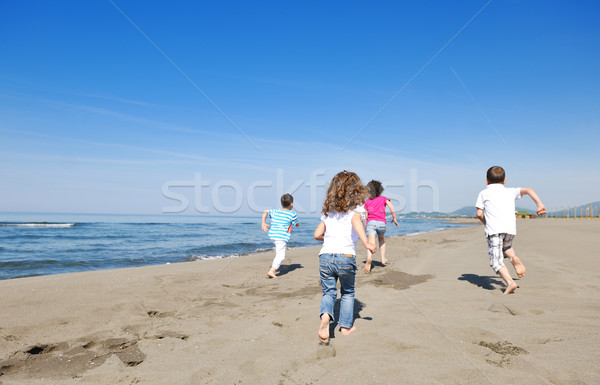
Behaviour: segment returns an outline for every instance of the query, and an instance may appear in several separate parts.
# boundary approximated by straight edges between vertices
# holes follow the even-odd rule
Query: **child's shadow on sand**
[[[335,338],[335,332],[338,325],[339,314],[340,308],[340,299],[338,298],[335,303],[334,308],[334,313],[336,322],[330,324],[330,338]],[[364,309],[365,305],[364,303],[360,301],[355,298],[354,303],[354,313],[353,315],[355,320],[358,319],[368,320],[368,321],[372,320],[372,317],[361,317],[360,312]]]
[[[304,267],[300,264],[290,264],[288,265],[281,265],[279,269],[278,276],[286,275],[288,273],[293,271],[297,269],[303,268]]]
[[[486,290],[494,290],[497,288],[493,285],[503,286],[503,281],[494,276],[480,276],[476,274],[462,274],[457,280],[463,280],[482,288]]]
[[[374,268],[383,268],[387,266],[385,264],[384,266],[381,262],[373,260],[371,263],[371,270],[372,272]],[[366,265],[366,261],[363,261],[363,265]]]

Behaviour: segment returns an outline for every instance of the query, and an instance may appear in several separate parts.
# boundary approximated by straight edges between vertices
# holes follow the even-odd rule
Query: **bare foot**
[[[517,256],[512,248],[505,251],[504,252],[505,257],[508,257],[516,272],[519,278],[523,277],[524,276],[526,271],[525,267],[518,256]]]
[[[510,294],[517,288],[517,284],[513,281],[507,288],[504,293],[506,295]]]
[[[526,272],[526,269],[519,258],[520,257],[515,256],[511,259],[511,263],[512,263],[516,273],[518,276],[520,278],[524,276]]]
[[[267,274],[269,278],[276,278],[276,270],[273,268],[271,268],[268,272]]]
[[[325,313],[321,317],[321,321],[318,333],[318,335],[320,342],[327,345],[329,342],[329,323],[330,319],[329,315]]]
[[[518,277],[520,278],[524,276],[526,272],[526,269],[523,264],[517,264],[519,265],[514,265],[515,270]]]
[[[356,326],[354,325],[350,328],[341,327],[340,330],[341,334],[346,335],[348,335],[356,331]]]
[[[388,260],[384,257],[382,257],[381,264],[385,266],[388,262]]]
[[[370,273],[371,269],[372,258],[371,260],[371,258],[367,258],[367,261],[364,268],[367,273]]]

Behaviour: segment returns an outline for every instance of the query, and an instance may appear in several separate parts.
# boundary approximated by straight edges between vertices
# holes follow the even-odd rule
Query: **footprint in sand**
[[[501,304],[492,304],[488,309],[489,311],[497,313],[504,313],[509,314],[515,317],[518,313],[512,309],[505,305]]]
[[[335,347],[331,344],[327,345],[320,345],[318,351],[317,349],[316,357],[316,361],[318,361],[327,358],[336,357],[336,351]]]

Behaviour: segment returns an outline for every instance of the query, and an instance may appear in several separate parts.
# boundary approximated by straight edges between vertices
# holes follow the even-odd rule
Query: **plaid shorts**
[[[503,262],[504,257],[504,252],[512,247],[512,243],[514,238],[514,235],[504,233],[487,236],[488,250],[488,255],[490,259],[490,265],[496,273],[500,268],[505,266]]]

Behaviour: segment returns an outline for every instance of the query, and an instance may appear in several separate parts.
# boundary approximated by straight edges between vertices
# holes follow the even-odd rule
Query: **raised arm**
[[[387,207],[388,207],[392,215],[392,220],[391,222],[398,226],[395,209],[393,205],[390,200],[387,200],[386,203]]]
[[[538,196],[533,189],[529,188],[521,188],[521,196],[525,195],[529,195],[536,205],[537,207],[536,212],[539,216],[540,215],[546,214],[546,209],[545,207]]]

